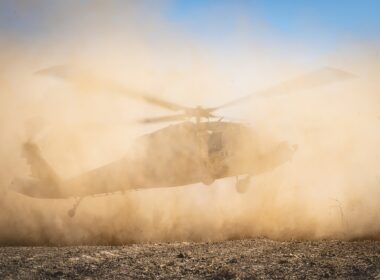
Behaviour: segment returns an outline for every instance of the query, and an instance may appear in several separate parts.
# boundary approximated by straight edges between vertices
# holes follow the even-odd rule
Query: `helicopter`
[[[216,180],[236,176],[236,191],[243,194],[250,184],[251,177],[271,171],[291,160],[297,150],[297,145],[282,141],[264,145],[258,141],[257,132],[248,125],[242,122],[224,121],[222,117],[214,114],[218,110],[247,101],[253,97],[262,96],[272,96],[306,90],[351,78],[354,76],[345,71],[329,67],[325,67],[297,78],[286,81],[269,88],[232,101],[217,107],[187,107],[144,93],[132,91],[118,84],[107,81],[97,82],[96,86],[104,90],[119,92],[153,105],[175,112],[175,114],[157,117],[149,117],[139,121],[146,124],[169,122],[178,122],[141,136],[132,144],[130,153],[120,159],[84,173],[73,178],[65,179],[60,178],[43,156],[40,149],[36,143],[29,141],[23,144],[22,150],[32,174],[26,177],[17,177],[11,182],[10,189],[18,193],[35,198],[54,199],[76,198],[77,201],[69,212],[69,216],[74,216],[77,207],[84,197],[135,190],[175,187],[198,183],[209,185]],[[64,65],[59,65],[42,70],[37,73],[58,77],[75,84],[77,73]]]

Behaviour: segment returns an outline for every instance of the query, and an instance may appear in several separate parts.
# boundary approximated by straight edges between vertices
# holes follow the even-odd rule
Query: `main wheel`
[[[206,185],[210,185],[215,181],[214,177],[207,173],[205,174],[203,174],[201,180],[202,183]]]
[[[72,218],[74,217],[76,212],[75,209],[70,209],[67,214],[68,214],[69,217]]]

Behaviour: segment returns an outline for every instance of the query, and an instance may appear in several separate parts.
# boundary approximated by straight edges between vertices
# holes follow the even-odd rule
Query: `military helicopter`
[[[154,188],[174,187],[198,183],[209,185],[216,180],[228,177],[236,177],[236,190],[240,193],[245,192],[250,183],[250,177],[263,173],[268,172],[289,161],[297,150],[297,145],[290,144],[286,141],[271,143],[271,145],[263,145],[258,141],[256,132],[249,126],[240,122],[225,121],[220,117],[214,114],[217,110],[244,102],[253,97],[262,96],[269,96],[307,90],[316,87],[351,78],[353,75],[342,70],[326,67],[294,79],[283,82],[265,90],[260,91],[217,107],[204,107],[198,106],[193,108],[173,103],[145,93],[137,93],[114,83],[102,81],[95,85],[105,90],[124,93],[131,97],[139,99],[150,104],[176,112],[176,114],[158,117],[147,118],[140,120],[143,124],[181,121],[140,137],[131,148],[131,153],[120,159],[70,179],[61,179],[43,157],[39,148],[36,143],[29,141],[23,144],[23,153],[31,169],[31,176],[13,179],[10,189],[14,191],[30,197],[53,199],[61,199],[74,197],[78,199],[73,208],[69,212],[69,216],[74,216],[77,207],[83,197],[102,194],[109,194],[123,191]],[[76,73],[70,70],[65,66],[55,66],[38,72],[42,74],[56,76],[75,83]]]

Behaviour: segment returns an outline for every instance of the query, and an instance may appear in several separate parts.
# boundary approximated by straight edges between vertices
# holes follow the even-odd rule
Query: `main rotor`
[[[267,96],[273,96],[292,93],[309,90],[318,87],[353,78],[354,75],[345,71],[329,67],[325,67],[309,73],[304,74],[296,78],[281,82],[269,88],[257,91],[241,98],[236,99],[216,107],[204,107],[200,106],[192,107],[183,106],[143,92],[130,89],[119,83],[99,78],[88,74],[83,71],[79,71],[66,65],[58,65],[38,71],[37,74],[53,76],[61,78],[74,84],[80,85],[82,80],[91,81],[91,89],[105,91],[109,91],[123,94],[132,98],[175,112],[175,114],[153,117],[144,118],[138,121],[146,124],[177,121],[182,121],[188,119],[195,119],[197,124],[203,119],[217,118],[221,119],[222,117],[215,115],[214,112],[223,108],[228,107],[245,102],[254,97]]]

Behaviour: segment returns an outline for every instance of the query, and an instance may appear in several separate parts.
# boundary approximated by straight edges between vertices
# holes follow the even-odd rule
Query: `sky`
[[[219,1],[213,0],[194,0],[192,1],[180,0],[173,2],[170,15],[174,22],[178,22],[192,29],[195,33],[204,31],[202,26],[210,24],[209,15],[215,13],[219,12],[226,15],[240,13],[253,18],[258,17],[261,21],[265,22],[272,27],[277,35],[295,38],[310,37],[314,35],[308,33],[314,30],[317,25],[320,29],[319,35],[314,33],[322,40],[332,35],[337,35],[340,33],[361,37],[370,37],[379,35],[380,20],[379,16],[380,6],[380,2],[376,0],[319,0],[315,1],[307,0],[273,0],[233,1],[223,0]],[[225,17],[219,27],[220,32],[235,19]]]
[[[178,28],[183,32],[188,33],[209,43],[230,41],[240,29],[270,31],[265,35],[271,39],[287,39],[295,42],[300,41],[325,47],[333,47],[342,42],[355,39],[374,41],[379,41],[380,31],[380,1],[374,0],[254,0],[235,0],[168,0],[162,2],[152,0],[148,1],[137,1],[140,11],[147,16],[154,14],[158,16],[169,24]],[[106,3],[107,8],[112,16],[107,20],[122,24],[126,9],[130,6],[131,1],[91,1],[87,0],[75,1],[54,1],[42,0],[24,1],[0,0],[0,33],[23,39],[30,38],[36,38],[54,29],[54,19],[58,25],[70,18],[70,13],[80,10],[85,11],[87,17],[96,17],[96,13],[91,15],[94,4]],[[67,19],[61,18],[62,10],[67,10]]]
[[[64,50],[68,53],[73,50],[81,53],[90,51],[95,39],[95,45],[111,42],[114,46],[125,37],[131,36],[143,40],[144,45],[155,50],[157,59],[171,55],[177,64],[180,57],[184,65],[187,60],[194,60],[200,52],[200,63],[207,60],[212,52],[217,59],[211,63],[227,77],[234,77],[235,84],[245,88],[244,80],[252,80],[241,73],[258,74],[265,69],[272,73],[271,69],[282,68],[275,62],[285,60],[310,70],[330,64],[341,68],[340,61],[331,61],[331,57],[349,50],[359,43],[376,51],[380,45],[380,1],[376,0],[212,0],[153,0],[131,1],[72,0],[62,1],[40,0],[23,1],[13,0],[0,0],[0,41],[15,41],[29,49],[31,45],[36,49],[48,47],[52,52],[52,61],[45,61],[47,65],[61,62],[61,54],[54,56]],[[267,53],[267,57],[259,57],[263,61],[272,61],[260,63],[256,58],[262,55],[261,49],[271,49]],[[125,47],[122,43],[122,53],[126,54]],[[247,66],[246,71],[235,71]],[[177,50],[178,55],[171,54]],[[279,70],[278,76],[283,77]]]

